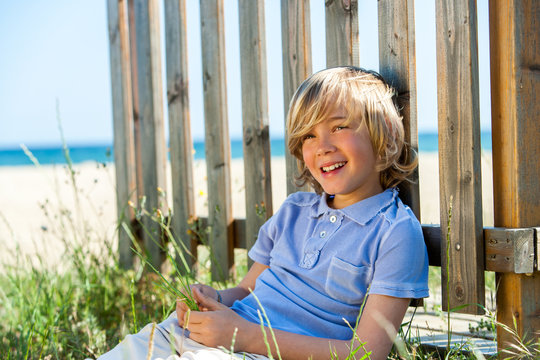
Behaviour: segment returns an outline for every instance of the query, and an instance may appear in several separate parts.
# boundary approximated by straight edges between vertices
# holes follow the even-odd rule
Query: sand
[[[17,255],[31,255],[38,252],[52,262],[58,261],[62,255],[63,246],[83,239],[94,242],[94,246],[99,247],[103,239],[114,239],[116,220],[115,179],[114,164],[104,165],[93,163],[74,164],[77,189],[76,197],[68,169],[64,166],[28,166],[0,167],[0,264],[13,261]],[[426,224],[439,224],[439,201],[438,158],[436,153],[421,153],[419,161],[421,209],[421,223]],[[243,163],[241,159],[234,159],[231,166],[231,179],[234,217],[245,217],[245,212]],[[487,153],[482,156],[483,220],[485,226],[493,226],[492,183],[491,154]],[[194,167],[196,208],[199,215],[207,214],[206,166],[203,161],[196,161]],[[281,174],[285,173],[285,158],[272,158],[273,205],[276,210],[286,197],[285,180]],[[91,232],[90,240],[82,234]],[[171,176],[169,171],[169,190]],[[61,242],[62,235],[66,240]]]

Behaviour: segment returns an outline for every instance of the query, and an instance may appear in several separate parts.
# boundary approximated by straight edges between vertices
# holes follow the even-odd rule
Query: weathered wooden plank
[[[232,227],[234,236],[233,247],[240,249],[249,249],[246,242],[246,218],[236,218],[233,220]],[[198,219],[200,222],[200,226],[199,231],[204,231],[208,226],[208,218],[203,217]]]
[[[517,253],[523,253],[523,245],[525,242],[538,241],[537,237],[531,237],[531,228],[522,229],[493,228],[489,227],[484,229],[486,244],[494,239],[500,240],[499,245],[486,245],[487,257],[493,255],[503,258],[510,257],[501,261],[495,261],[491,262],[486,260],[485,271],[508,272],[514,273],[515,269],[523,269],[523,262],[519,258],[512,256],[515,252],[514,248],[518,249]],[[422,225],[422,230],[427,249],[429,260],[429,265],[440,267],[442,262],[441,259],[441,228],[437,225]],[[246,234],[246,219],[240,218],[234,218],[232,227],[234,234],[234,248],[248,249]],[[208,217],[199,218],[200,222],[200,227],[197,231],[204,231],[208,225]],[[526,256],[522,256],[522,259],[530,258],[528,251]],[[518,259],[514,263],[514,258]]]
[[[128,21],[130,54],[131,76],[131,91],[132,95],[133,117],[134,142],[135,150],[136,178],[137,196],[144,194],[143,183],[142,154],[141,145],[141,129],[139,115],[138,73],[136,28],[137,26],[135,19],[134,0],[128,0]]]
[[[222,0],[201,0],[200,5],[201,31],[203,74],[203,88],[205,123],[206,160],[207,164],[209,221],[211,229],[210,244],[215,261],[212,267],[212,273],[213,279],[218,280],[227,278],[233,265],[233,249],[232,208],[230,174],[230,146],[227,111],[224,25]]]
[[[540,105],[537,96],[540,91],[540,46],[540,2],[532,0],[514,0],[510,1],[493,1],[489,3],[490,35],[492,129],[493,145],[493,161],[494,225],[502,227],[537,227],[540,223],[540,169],[538,161],[540,157],[540,123],[539,119]],[[532,276],[508,273],[497,273],[498,288],[497,295],[497,321],[512,327],[515,319],[519,336],[526,334],[538,340],[540,325],[540,274],[537,270]],[[507,332],[499,328],[497,332],[499,349],[505,348],[516,340]]]
[[[414,24],[414,4],[413,0],[405,1],[380,0],[378,4],[379,32],[379,72],[391,86],[395,88],[398,94],[398,105],[402,114],[405,133],[405,139],[411,146],[415,153],[418,153],[417,104],[415,43]],[[418,219],[420,219],[420,204],[418,167],[411,176],[413,183],[404,183],[400,185],[400,196],[405,203],[410,206]],[[414,154],[403,154],[410,159]]]
[[[266,60],[265,31],[264,2],[248,0],[240,0],[239,5],[240,39],[241,57],[242,103],[244,164],[246,203],[246,247],[251,248],[257,238],[259,229],[272,214],[271,161],[268,114],[267,73]],[[252,260],[248,258],[248,264],[252,265]]]
[[[488,228],[484,230],[485,246],[485,256],[486,270],[490,271],[505,272],[513,272],[519,274],[526,274],[534,272],[534,261],[535,257],[534,240],[534,228],[515,229],[493,228]]]
[[[309,0],[281,0],[281,7],[282,45],[283,70],[283,90],[284,96],[285,118],[288,112],[290,102],[296,90],[303,81],[312,73],[311,48],[310,19],[310,15]],[[308,186],[300,188],[295,185],[295,179],[298,175],[296,159],[286,150],[286,159],[287,195],[299,190],[308,191]]]
[[[128,205],[129,201],[135,201],[136,195],[136,189],[134,147],[133,116],[131,89],[131,74],[129,48],[129,40],[127,10],[126,0],[108,0],[108,21],[110,60],[114,137],[114,152],[116,179],[117,211],[119,224],[125,223],[129,226],[134,218],[134,212],[132,207]],[[131,249],[131,241],[127,233],[119,226],[118,240],[119,262],[122,267],[129,268],[133,266],[133,253]]]
[[[460,311],[470,313],[478,313],[483,310],[475,304],[484,304],[484,254],[482,232],[482,204],[481,185],[479,97],[476,2],[472,0],[447,1],[437,0],[437,58],[438,100],[440,199],[442,237],[443,241],[442,272],[442,297],[449,300],[449,308],[468,305]],[[452,209],[450,228],[447,227],[450,210]],[[446,286],[448,279],[450,284],[449,294]],[[443,301],[443,307],[446,311],[447,303]]]
[[[187,48],[186,4],[185,0],[165,0],[165,10],[166,69],[167,79],[167,97],[169,121],[169,127],[170,159],[172,175],[173,207],[173,212],[171,224],[174,239],[184,245],[179,247],[188,250],[185,258],[190,268],[196,258],[197,243],[188,233],[189,228],[188,220],[195,215],[195,207],[193,177],[192,154],[193,145],[191,135],[188,83],[188,71]]]
[[[358,0],[327,0],[325,3],[326,9],[325,13],[326,21],[326,61],[327,67],[331,67],[345,65],[350,65],[359,66],[359,38],[358,15]]]
[[[134,6],[137,66],[138,98],[140,129],[140,134],[143,193],[138,195],[145,196],[145,203],[144,207],[150,214],[154,214],[157,210],[163,211],[163,193],[166,189],[166,156],[162,93],[159,11],[159,5],[157,0],[135,0]],[[157,267],[161,264],[161,252],[159,244],[161,240],[161,233],[159,224],[148,216],[143,216],[143,223],[144,227],[143,234],[145,249],[152,264]]]

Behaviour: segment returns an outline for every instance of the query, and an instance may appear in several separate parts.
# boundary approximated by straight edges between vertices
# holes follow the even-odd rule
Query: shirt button
[[[337,219],[338,218],[334,215],[330,216],[330,221],[331,223],[335,223]]]
[[[320,237],[323,238],[326,236],[326,231],[321,231],[320,233]]]

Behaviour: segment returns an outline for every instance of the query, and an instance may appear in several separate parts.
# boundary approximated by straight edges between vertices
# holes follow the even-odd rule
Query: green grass
[[[80,245],[69,248],[62,258],[62,265],[46,269],[26,262],[18,262],[14,265],[4,264],[0,280],[0,332],[1,336],[0,351],[3,359],[40,359],[48,355],[60,359],[78,359],[102,353],[116,344],[127,334],[137,330],[137,324],[143,324],[160,319],[170,312],[174,299],[154,283],[154,276],[142,276],[140,272],[126,271],[119,268],[111,250],[99,256]]]

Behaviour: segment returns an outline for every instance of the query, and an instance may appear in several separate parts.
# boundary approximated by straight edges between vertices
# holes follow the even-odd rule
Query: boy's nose
[[[336,150],[335,146],[332,142],[327,139],[322,138],[319,143],[317,149],[317,155],[323,155],[327,154]]]

